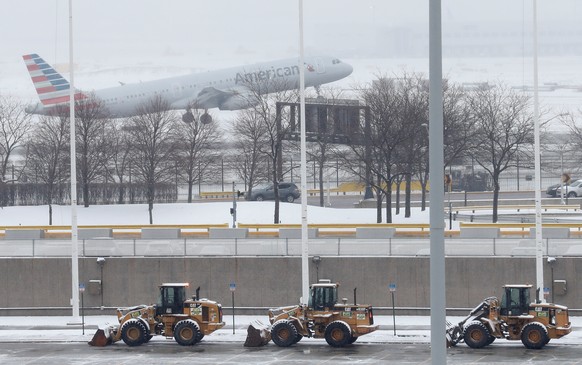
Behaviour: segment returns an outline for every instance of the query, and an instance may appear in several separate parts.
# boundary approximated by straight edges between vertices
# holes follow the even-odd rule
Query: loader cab
[[[317,284],[313,284],[310,288],[310,293],[308,306],[312,309],[321,311],[326,309],[332,309],[337,302],[337,292],[338,284],[333,283],[327,282],[321,282]]]
[[[167,314],[178,314],[183,313],[183,304],[186,299],[186,291],[189,286],[189,283],[167,283],[159,286],[159,293],[156,311],[156,315]]]
[[[511,316],[517,316],[529,314],[530,296],[530,289],[533,285],[506,285],[504,288],[504,292],[501,303],[500,310],[500,315]]]

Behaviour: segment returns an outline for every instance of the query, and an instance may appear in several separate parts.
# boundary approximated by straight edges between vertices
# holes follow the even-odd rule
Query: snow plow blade
[[[266,345],[271,339],[271,334],[268,326],[265,325],[259,321],[252,321],[247,330],[247,337],[244,344],[244,347],[258,347]]]
[[[99,328],[94,335],[92,339],[88,343],[89,345],[99,347],[104,347],[113,343],[111,333],[112,335],[113,328],[111,327],[107,327],[105,328]]]
[[[460,342],[463,332],[462,327],[460,324],[454,325],[447,321],[446,340],[446,347],[448,348],[456,346],[456,344]]]

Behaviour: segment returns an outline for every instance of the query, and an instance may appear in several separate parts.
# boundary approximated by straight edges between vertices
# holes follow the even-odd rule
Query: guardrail
[[[229,223],[223,223],[221,224],[163,224],[141,225],[79,225],[77,229],[113,229],[113,237],[132,236],[141,235],[141,229],[180,229],[182,235],[187,236],[208,235],[210,228],[229,228]],[[45,238],[57,238],[70,237],[71,233],[71,225],[49,225],[47,226],[0,226],[0,237],[4,237],[6,230],[41,230],[45,232]]]
[[[355,236],[357,228],[393,228],[397,229],[395,236],[410,236],[412,235],[425,236],[429,234],[430,224],[426,223],[357,223],[351,224],[343,223],[339,224],[325,223],[308,224],[308,229],[317,229],[319,236]],[[238,223],[238,228],[248,228],[250,236],[278,236],[278,229],[300,229],[302,224],[256,224]]]
[[[355,237],[358,228],[375,228],[382,229],[391,228],[395,229],[394,237],[427,237],[430,233],[430,223],[341,223],[337,224],[331,223],[308,224],[308,229],[316,229],[318,238],[335,237]],[[220,224],[165,224],[143,225],[80,225],[78,229],[111,229],[113,233],[113,238],[141,238],[142,229],[176,229],[180,231],[180,236],[185,238],[190,237],[208,238],[211,228],[230,228],[228,223]],[[467,228],[496,228],[500,230],[500,236],[528,236],[531,228],[535,228],[535,223],[485,223],[459,222],[460,229]],[[279,229],[301,229],[301,224],[269,224],[239,223],[238,228],[248,229],[249,238],[258,237],[279,237]],[[70,237],[71,226],[62,225],[56,226],[0,226],[0,238],[4,237],[6,230],[41,230],[45,233],[44,238],[50,238],[57,239]],[[582,222],[578,223],[544,223],[541,227],[550,228],[568,228],[572,236],[582,236]],[[456,237],[460,235],[460,230],[447,230],[444,234],[448,237]]]
[[[243,257],[254,256],[277,257],[282,256],[301,257],[301,239],[281,238],[212,239],[190,238],[178,239],[87,239],[79,241],[79,257],[190,257],[213,256],[226,257],[239,256]],[[430,240],[426,238],[405,238],[361,239],[336,237],[309,240],[309,255],[332,256],[376,257],[380,256],[427,257],[430,253]],[[457,256],[484,257],[498,256],[507,257],[536,257],[536,245],[532,239],[512,238],[483,238],[477,239],[445,238],[445,254],[452,257]],[[71,241],[64,239],[38,239],[36,240],[5,240],[0,243],[0,257],[69,257],[71,253]],[[568,239],[544,239],[543,247],[544,255],[556,257],[582,257],[582,249],[578,239]]]
[[[462,211],[470,211],[473,213],[480,210],[493,210],[492,206],[486,205],[481,206],[453,206],[452,209],[457,214]],[[546,212],[550,209],[561,210],[572,210],[576,211],[581,210],[581,205],[565,205],[557,204],[555,205],[544,205],[540,208]],[[499,205],[497,209],[508,210],[516,210],[518,213],[522,210],[532,210],[536,208],[535,205]]]

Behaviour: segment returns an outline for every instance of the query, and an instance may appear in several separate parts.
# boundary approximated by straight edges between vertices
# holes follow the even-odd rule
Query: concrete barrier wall
[[[105,307],[126,306],[156,302],[157,285],[163,282],[190,282],[192,294],[199,285],[202,296],[219,301],[227,308],[231,300],[229,283],[236,282],[236,307],[274,307],[298,303],[301,290],[300,259],[285,257],[261,258],[152,258],[136,257],[132,258],[107,258],[103,268],[103,303]],[[313,283],[317,276],[341,283],[340,296],[353,300],[353,289],[357,287],[357,302],[382,307],[391,306],[388,284],[397,283],[396,307],[429,307],[429,258],[377,257],[324,257],[319,265],[319,274],[310,259],[310,278]],[[70,307],[71,287],[71,260],[66,258],[0,258],[0,315],[22,313],[1,308],[34,307]],[[447,308],[473,308],[485,297],[494,295],[500,297],[502,284],[535,283],[535,261],[531,258],[446,258]],[[553,279],[566,279],[568,289],[565,295],[556,297],[556,302],[575,308],[582,308],[582,281],[578,280],[582,258],[559,258],[554,265]],[[79,259],[80,282],[87,284],[92,280],[100,280],[100,268],[94,258]],[[85,291],[84,302],[85,307],[100,306],[101,297]],[[545,286],[550,286],[550,267],[544,261]],[[70,310],[63,310],[62,314],[70,314]]]

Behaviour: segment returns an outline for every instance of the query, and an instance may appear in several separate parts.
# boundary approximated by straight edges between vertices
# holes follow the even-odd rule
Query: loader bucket
[[[447,348],[453,347],[454,346],[458,343],[460,342],[463,331],[461,326],[460,324],[454,325],[453,325],[448,322],[447,321],[446,340],[446,344]]]
[[[271,334],[269,328],[269,326],[265,325],[259,321],[254,321],[249,324],[247,331],[247,337],[244,344],[245,347],[258,347],[266,345],[271,339]]]

